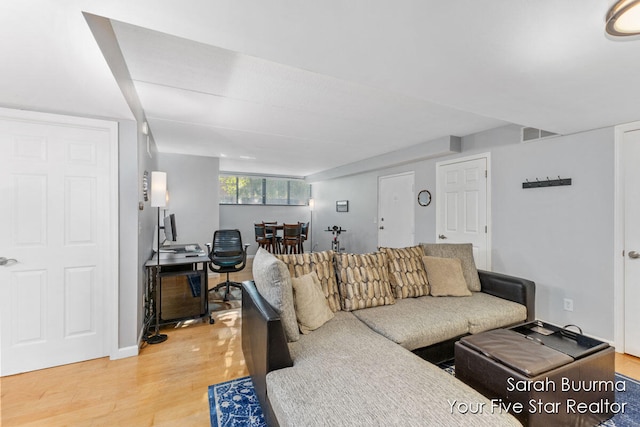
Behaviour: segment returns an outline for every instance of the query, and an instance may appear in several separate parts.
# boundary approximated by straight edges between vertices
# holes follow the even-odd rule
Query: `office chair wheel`
[[[209,319],[209,324],[213,325],[215,322],[215,320],[211,315]]]

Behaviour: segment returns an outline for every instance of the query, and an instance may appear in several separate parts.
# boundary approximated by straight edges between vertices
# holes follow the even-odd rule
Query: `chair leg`
[[[225,282],[220,283],[213,288],[210,289],[209,292],[214,291],[218,292],[221,288],[225,288],[223,296],[223,301],[229,301],[228,297],[230,292],[230,288],[233,287],[241,289],[241,284],[239,283],[233,282],[229,280],[229,272],[226,272],[227,276]]]

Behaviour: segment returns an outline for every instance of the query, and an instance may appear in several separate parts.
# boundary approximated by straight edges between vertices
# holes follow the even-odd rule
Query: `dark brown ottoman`
[[[526,426],[595,426],[621,410],[615,402],[615,392],[614,349],[607,345],[591,346],[583,351],[575,351],[572,357],[547,345],[543,345],[538,337],[524,335],[509,329],[500,329],[465,337],[455,344],[455,376],[491,399],[491,407],[483,408],[485,412],[510,412]]]

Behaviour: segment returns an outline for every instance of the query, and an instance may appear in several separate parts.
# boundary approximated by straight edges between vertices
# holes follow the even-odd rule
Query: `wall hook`
[[[532,182],[527,179],[522,184],[522,189],[556,186],[563,186],[572,185],[572,178],[562,178],[559,174],[557,179],[550,179],[547,175],[546,180],[541,181],[536,177],[534,182]]]

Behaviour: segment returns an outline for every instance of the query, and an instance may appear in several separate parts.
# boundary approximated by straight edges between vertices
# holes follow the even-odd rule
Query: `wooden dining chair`
[[[274,249],[273,244],[273,236],[268,236],[266,232],[266,227],[264,223],[254,223],[255,239],[259,246],[272,253]]]
[[[303,243],[308,239],[309,231],[310,233],[309,226],[309,222],[305,222],[307,223],[298,223],[300,224],[301,232],[300,242],[299,253],[304,253]]]
[[[300,247],[300,233],[301,227],[300,223],[292,224],[288,224],[284,223],[283,226],[282,253],[289,254],[295,253],[299,253]]]
[[[265,230],[267,237],[272,239],[273,243],[272,244],[273,249],[273,253],[281,253],[282,243],[282,237],[278,235],[277,230],[277,221],[262,221],[265,226]]]

